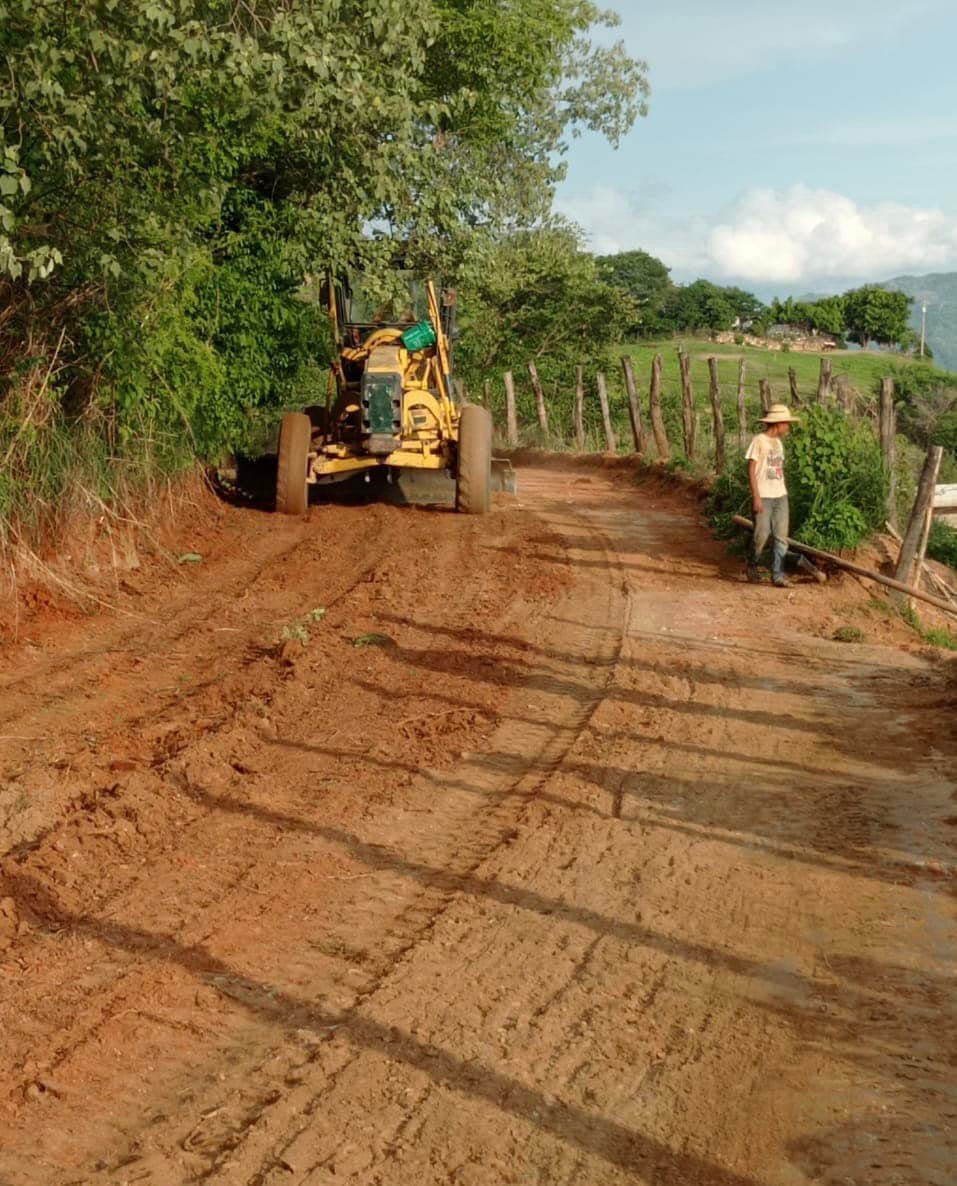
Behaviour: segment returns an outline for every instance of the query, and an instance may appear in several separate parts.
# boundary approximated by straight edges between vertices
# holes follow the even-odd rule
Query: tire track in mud
[[[746,1186],[819,1180],[802,1172],[816,1147],[803,1126],[816,1076],[850,1094],[855,1056],[862,1059],[868,1101],[895,1050],[867,1047],[868,1029],[852,1018],[885,1008],[863,984],[821,973],[815,929],[833,909],[835,887],[856,923],[832,932],[827,945],[854,944],[853,926],[874,915],[873,892],[865,883],[855,895],[842,870],[800,870],[770,853],[736,852],[734,836],[686,836],[667,828],[676,788],[658,806],[663,824],[634,817],[639,798],[658,799],[654,784],[639,796],[622,775],[649,755],[640,735],[647,729],[669,768],[668,743],[688,737],[708,760],[689,762],[688,800],[718,792],[752,829],[766,824],[759,802],[761,751],[800,741],[820,765],[877,766],[796,694],[785,674],[792,657],[762,665],[759,686],[732,648],[714,673],[689,669],[685,658],[695,632],[714,630],[714,611],[696,604],[691,582],[679,609],[668,585],[642,593],[643,625],[663,633],[625,661],[640,697],[598,696],[560,762],[550,765],[507,842],[497,845],[393,966],[377,979],[340,1026],[319,1037],[298,1071],[302,1081],[275,1100],[205,1174],[214,1186],[420,1185],[493,1186],[523,1180],[556,1183]],[[790,781],[803,792],[788,822],[806,858],[813,857],[830,801],[828,787],[810,795],[794,762]],[[751,769],[741,788],[723,787],[726,718]],[[858,844],[872,808],[857,820],[831,816],[832,844]],[[823,670],[807,684],[847,710],[855,695]],[[756,695],[770,679],[785,711],[766,724]],[[911,1033],[928,1026],[923,998],[939,1000],[931,975],[918,1007],[909,1010]],[[555,694],[571,696],[576,681],[558,667],[552,671]],[[695,617],[687,639],[668,637],[688,607]],[[866,1158],[869,1117],[855,1140]],[[601,535],[604,515],[592,513],[588,527]],[[943,1164],[937,1151],[924,1155],[928,1168]],[[921,1183],[944,1181],[932,1169]],[[649,549],[639,530],[634,550]],[[825,1150],[831,1136],[818,1121]],[[636,533],[620,521],[623,540]]]
[[[560,768],[602,701],[602,689],[613,681],[623,641],[625,583],[620,565],[605,536],[606,603],[593,617],[598,628],[589,647],[576,650],[574,669],[601,666],[605,675],[589,703],[580,703],[561,726],[553,726],[552,738],[542,746],[540,731],[513,721],[494,738],[498,751],[523,754],[527,769],[512,783],[502,788],[500,762],[486,769],[481,761],[469,765],[467,772],[454,772],[454,780],[511,807],[502,820],[502,826],[471,847],[468,865],[453,864],[432,879],[449,882],[450,891],[434,904],[426,921],[411,933],[405,943],[393,952],[389,967],[358,997],[349,1013],[335,1025],[347,1029],[358,1020],[362,1005],[379,991],[384,981],[430,937],[453,901],[470,892],[476,872],[498,851],[514,842],[537,793]],[[321,1093],[310,1097],[302,1092],[277,1097],[274,1087],[268,1090],[269,1103],[258,1112],[256,1124],[248,1126],[242,1134],[244,1165],[255,1159],[255,1146],[260,1145],[262,1162],[249,1179],[250,1186],[265,1182],[273,1165],[283,1168],[282,1156],[263,1147],[281,1113],[297,1118],[314,1116],[322,1100],[352,1063],[362,1055],[362,1041],[351,1058],[324,1083]],[[231,1134],[227,1154],[202,1175],[202,1181],[233,1182],[239,1169],[236,1158],[238,1134]],[[552,679],[546,674],[535,677],[536,691],[563,697],[568,670]],[[302,1048],[291,1056],[303,1060],[308,1048]],[[576,525],[580,530],[585,524],[576,516]]]
[[[0,769],[0,833],[4,847],[33,844],[57,826],[89,787],[89,779],[110,769],[110,756],[126,760],[126,753],[110,753],[114,743],[127,748],[140,764],[158,765],[162,756],[136,742],[161,720],[183,716],[184,707],[207,700],[224,673],[271,665],[271,641],[249,631],[250,618],[265,632],[269,627],[270,587],[295,586],[296,573],[321,564],[331,530],[320,515],[319,523],[283,524],[278,547],[267,532],[251,540],[251,562],[230,556],[210,574],[203,572],[187,587],[181,577],[167,606],[156,601],[144,625],[106,624],[104,645],[75,649],[32,663],[26,675],[0,680],[0,730],[17,730],[6,737],[15,744],[0,745],[7,769]],[[357,547],[351,573],[327,599],[331,606],[369,577],[369,556]],[[55,784],[33,782],[15,798],[3,786],[4,773],[13,787],[26,771],[39,770],[44,760],[58,773]],[[364,525],[362,540],[380,555],[386,544],[387,525],[377,518]],[[201,668],[209,675],[194,683],[189,674]],[[26,795],[32,800],[27,815],[19,819]],[[227,705],[217,726],[234,710]]]
[[[384,560],[374,582],[357,580],[310,647],[252,663],[228,695],[256,694],[238,725],[211,712],[211,690],[160,740],[149,776],[167,814],[131,821],[147,863],[116,874],[128,887],[101,900],[72,881],[52,885],[45,946],[93,999],[101,1024],[65,1060],[53,1094],[25,1106],[0,1165],[21,1186],[209,1183],[213,1186],[514,1186],[517,1177],[554,1186],[790,1186],[813,1178],[798,1168],[840,1153],[829,1116],[808,1135],[800,1082],[864,1083],[872,1093],[908,1035],[925,1035],[946,1005],[942,978],[907,969],[903,945],[884,970],[869,941],[885,916],[903,936],[928,887],[907,888],[904,869],[867,850],[881,832],[864,794],[884,773],[864,733],[885,716],[852,685],[857,667],[819,641],[814,655],[764,644],[776,606],[746,589],[702,586],[716,551],[674,507],[658,517],[630,492],[599,481],[589,493],[538,473],[530,484],[546,536],[496,523],[461,525],[422,556],[427,527]],[[342,640],[366,628],[393,632],[395,647],[356,652]],[[528,593],[560,568],[571,575],[561,603]],[[900,690],[900,671],[875,651],[869,676],[884,673],[888,699]],[[116,1047],[144,1077],[138,1093],[117,1072]],[[928,1093],[917,1085],[882,1098],[918,1108]],[[684,558],[677,578],[666,562],[672,523]],[[851,773],[861,801],[832,809]],[[67,828],[53,872],[69,873],[71,836]],[[493,588],[499,574],[511,574],[514,603]],[[881,751],[903,789],[892,744]],[[742,597],[758,611],[740,627]],[[94,1012],[77,998],[78,1028]],[[76,1099],[78,1081],[97,1111]],[[89,1073],[98,1055],[109,1073]]]
[[[361,1009],[389,977],[429,939],[452,902],[475,891],[477,872],[498,850],[513,843],[539,791],[560,768],[601,702],[603,689],[613,681],[622,645],[625,604],[623,575],[611,547],[606,547],[607,570],[602,582],[604,601],[588,606],[597,631],[582,623],[576,641],[568,640],[571,655],[558,675],[539,674],[534,682],[537,700],[562,705],[545,726],[514,716],[493,735],[490,756],[478,755],[463,768],[430,778],[419,790],[429,794],[429,830],[437,834],[413,862],[379,846],[348,845],[352,857],[358,852],[371,872],[401,869],[402,875],[418,883],[418,890],[406,909],[390,921],[380,917],[376,927],[387,925],[376,938],[382,956],[373,977],[348,1008],[334,1015],[316,1017],[300,1007],[283,1024],[318,1025],[328,1034],[362,1025]],[[250,1088],[237,1093],[231,1084],[213,1108],[204,1097],[203,1114],[214,1115],[221,1130],[217,1138],[208,1133],[201,1154],[206,1167],[191,1166],[191,1180],[234,1183],[239,1161],[253,1167],[250,1185],[264,1182],[277,1155],[269,1150],[276,1128],[314,1115],[349,1063],[343,1064],[318,1093],[309,1095],[308,1072],[317,1044],[312,1028],[305,1037],[286,1038],[281,1055],[273,1048],[264,1063],[244,1073]],[[597,676],[590,700],[569,700],[564,691],[570,672],[580,678],[584,669]],[[170,1170],[175,1147],[185,1148],[186,1138],[162,1141],[159,1176],[142,1179],[159,1183]],[[453,840],[465,817],[472,831],[464,842]],[[436,809],[435,794],[445,788],[453,802]],[[477,820],[472,801],[477,797],[488,806]],[[289,1092],[287,1081],[301,1077],[306,1087]],[[354,1055],[358,1059],[364,1046],[360,1040]],[[503,754],[513,757],[513,763],[502,763]],[[370,1041],[380,1041],[373,1028]]]
[[[445,874],[451,867],[466,872],[480,862],[485,851],[508,835],[517,810],[536,782],[513,777],[503,785],[503,771],[493,762],[486,785],[479,792],[493,809],[478,813],[475,806],[475,786],[470,786],[471,795],[447,814],[450,821],[449,834],[442,843],[454,845],[452,861],[441,847],[433,856],[435,868]],[[51,918],[51,936],[69,931],[83,943],[110,941],[110,918],[130,911],[124,904],[127,888],[114,886],[106,894],[90,896],[90,890],[83,895],[83,904],[71,912],[26,879],[16,886],[22,901],[32,904],[37,919]],[[151,764],[158,789],[164,785],[169,789],[162,792],[169,804],[193,805],[205,812],[222,813],[228,805],[202,787],[195,787],[173,769],[197,747],[214,745],[217,737],[230,728],[229,713],[221,721],[195,720],[178,738],[174,749],[156,749]],[[143,960],[134,959],[127,970],[116,969],[106,995],[100,990],[101,1010],[84,1009],[86,1023],[61,1036],[61,1045],[44,1072],[44,1078],[55,1083],[55,1073],[83,1047],[103,1041],[104,1030],[113,1027],[126,998],[135,995],[144,977]],[[458,889],[454,879],[437,877],[424,889],[420,885],[395,920],[394,934],[386,944],[393,957],[425,927]],[[113,937],[146,953],[147,967],[151,958],[166,960],[179,954],[175,936],[181,934],[191,949],[208,946],[216,939],[217,925],[196,928],[195,921],[202,917],[201,903],[198,914],[187,915],[174,932],[172,940],[144,928],[114,927]],[[221,913],[241,911],[243,901],[249,902],[249,894],[264,892],[247,884],[260,872],[264,856],[248,848],[243,866],[229,881],[226,891],[220,881]],[[71,821],[82,831],[90,807],[70,814],[65,822],[19,853],[20,862],[50,845],[62,847],[59,837],[66,831],[69,845]],[[161,827],[154,826],[143,832],[137,821],[136,830],[146,851],[160,838],[152,875],[161,879],[170,858],[170,847]],[[267,706],[269,690],[281,692],[283,683],[274,686],[275,658],[258,656],[252,667],[260,669],[259,694]],[[188,850],[191,838],[209,817],[199,813],[172,832],[173,847]],[[560,760],[562,732],[555,729],[538,755],[543,769],[535,777],[546,777],[550,763]],[[430,775],[422,781],[418,794],[428,797],[427,814],[434,816],[434,799],[445,775]],[[132,888],[151,872],[140,861],[125,885]],[[336,598],[347,601],[350,593],[365,586],[362,571]],[[454,833],[462,822],[470,824],[476,834],[465,844]],[[535,751],[521,732],[512,743],[518,753]],[[349,860],[360,851],[343,831],[339,848],[352,849]],[[57,1180],[52,1161],[41,1177],[45,1184]],[[278,829],[291,826],[294,821],[278,814],[273,822]],[[325,847],[330,848],[341,839],[326,828]],[[117,779],[116,797],[122,801],[127,778]],[[272,834],[262,838],[263,854],[276,842]],[[526,724],[535,742],[541,741],[539,728]],[[178,703],[169,710],[174,717],[182,711],[183,705]],[[263,744],[274,749],[283,739],[271,743],[269,738]],[[540,699],[548,699],[548,689],[536,692]],[[270,1014],[269,1025],[274,1032],[277,1020]],[[136,1009],[137,1016],[148,1017],[146,1011]],[[579,705],[573,707],[578,714],[586,710]],[[328,968],[319,970],[328,980]],[[479,828],[474,817],[483,817]],[[225,982],[220,976],[220,989]]]

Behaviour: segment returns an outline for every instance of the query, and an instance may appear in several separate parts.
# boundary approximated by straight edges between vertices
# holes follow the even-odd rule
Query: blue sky
[[[808,0],[789,9],[752,0],[725,3],[702,0],[610,0],[623,20],[615,35],[648,64],[652,91],[649,111],[616,151],[592,134],[571,143],[567,178],[559,190],[557,208],[581,225],[595,251],[642,247],[662,257],[680,281],[704,275],[717,280],[740,282],[762,294],[826,290],[897,275],[957,269],[957,0]]]

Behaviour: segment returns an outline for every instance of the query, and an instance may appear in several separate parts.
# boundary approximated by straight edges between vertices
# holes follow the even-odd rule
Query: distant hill
[[[948,370],[957,371],[957,273],[944,273],[922,276],[903,276],[885,282],[882,287],[899,290],[915,298],[911,316],[911,324],[919,333],[921,321],[921,298],[926,299],[928,307],[927,322],[927,338],[933,351],[936,365]]]

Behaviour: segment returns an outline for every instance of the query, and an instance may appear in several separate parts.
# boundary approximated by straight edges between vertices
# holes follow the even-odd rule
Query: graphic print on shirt
[[[787,491],[784,476],[784,464],[785,450],[780,440],[769,437],[762,433],[753,438],[746,455],[747,460],[754,462],[757,492],[760,498],[773,498],[786,497]]]

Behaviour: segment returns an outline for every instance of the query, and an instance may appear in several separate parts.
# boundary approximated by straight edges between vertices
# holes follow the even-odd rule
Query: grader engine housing
[[[392,344],[375,347],[370,353],[361,380],[361,416],[362,434],[368,454],[379,456],[391,455],[400,445],[402,432],[404,368],[401,348]]]
[[[314,402],[306,412],[288,412],[284,417],[279,432],[276,489],[276,509],[289,514],[300,514],[308,507],[310,485],[327,486],[358,477],[370,482],[377,473],[398,502],[450,504],[467,514],[484,514],[490,509],[492,489],[515,491],[514,472],[508,462],[492,459],[492,422],[486,408],[464,402],[452,378],[455,295],[450,289],[440,295],[433,281],[411,283],[408,305],[369,311],[356,296],[345,279],[328,276],[321,297],[327,307],[336,354],[332,362],[324,407]]]

